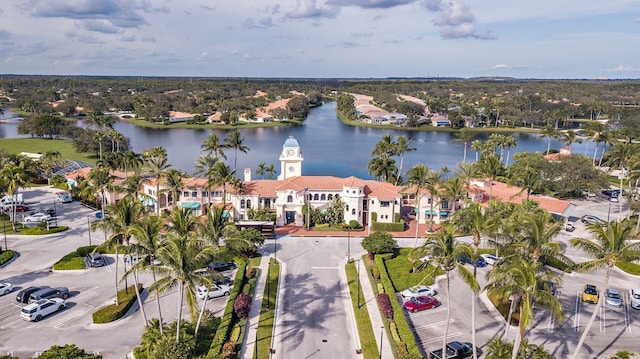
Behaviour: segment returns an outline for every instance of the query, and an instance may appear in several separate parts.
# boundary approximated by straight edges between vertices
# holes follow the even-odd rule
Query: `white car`
[[[421,296],[435,296],[437,293],[434,289],[428,286],[420,285],[421,286],[417,286],[411,287],[401,293],[401,296],[404,301],[407,301],[414,297]]]
[[[207,294],[209,299],[218,297],[227,296],[230,294],[230,286],[222,284],[218,285],[219,284],[213,284],[211,288],[208,288],[204,286],[199,286],[197,289],[197,297],[204,300]]]
[[[502,258],[491,254],[481,254],[481,256],[485,261],[488,264],[493,265]]]
[[[47,214],[43,213],[36,213],[25,217],[24,220],[26,222],[40,222],[49,221],[51,220],[51,216]]]
[[[636,288],[635,289],[631,289],[629,295],[630,293],[630,299],[631,307],[633,308],[640,309],[640,289]]]
[[[40,321],[44,317],[53,313],[57,311],[62,311],[65,307],[65,303],[63,299],[59,298],[54,298],[50,299],[42,299],[32,303],[22,308],[20,317],[24,320],[31,321]]]
[[[9,294],[9,293],[13,291],[13,287],[11,283],[5,282],[1,283],[0,284],[0,296]]]

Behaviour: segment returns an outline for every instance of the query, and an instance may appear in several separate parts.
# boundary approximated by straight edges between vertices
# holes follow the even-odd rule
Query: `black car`
[[[238,266],[233,262],[215,262],[206,267],[210,270],[212,270],[220,272],[234,269]]]
[[[44,287],[39,287],[33,286],[24,289],[19,292],[16,296],[16,301],[20,303],[28,303],[30,298],[31,294],[42,289]]]

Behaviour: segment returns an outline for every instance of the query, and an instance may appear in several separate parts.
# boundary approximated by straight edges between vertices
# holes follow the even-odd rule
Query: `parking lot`
[[[88,223],[95,219],[95,212],[76,202],[62,204],[56,204],[57,224],[71,227],[67,231],[47,236],[27,236],[7,235],[7,247],[20,254],[17,258],[0,269],[0,281],[13,283],[14,289],[9,295],[0,296],[0,330],[3,334],[0,338],[0,353],[9,353],[21,357],[33,356],[55,344],[74,343],[90,352],[100,353],[104,358],[122,358],[139,343],[143,330],[143,320],[140,310],[131,311],[125,318],[109,324],[92,324],[92,313],[101,306],[113,303],[115,291],[115,255],[105,255],[107,266],[74,271],[53,271],[52,266],[59,259],[79,247],[104,242],[103,232],[89,232]],[[66,301],[66,309],[43,318],[40,322],[29,322],[20,319],[20,309],[27,304],[16,302],[16,295],[20,290],[30,286],[68,287],[71,295]],[[31,208],[50,207],[55,195],[55,190],[48,188],[34,188],[24,192],[25,204]],[[165,321],[174,321],[177,317],[178,296],[176,290],[160,295],[162,314]],[[144,290],[145,310],[148,318],[159,317],[154,297]],[[222,316],[228,296],[208,300],[207,309]],[[152,283],[151,273],[142,273],[139,280],[146,287]],[[123,257],[119,256],[118,275],[124,273]],[[188,308],[185,300],[183,311],[186,317]],[[125,288],[125,281],[119,283],[119,289]],[[133,279],[129,279],[127,285],[133,285]]]

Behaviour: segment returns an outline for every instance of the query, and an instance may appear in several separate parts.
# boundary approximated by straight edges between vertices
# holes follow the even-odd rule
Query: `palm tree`
[[[157,296],[178,284],[179,293],[178,316],[177,321],[176,342],[180,343],[180,327],[182,319],[182,309],[186,295],[191,317],[194,322],[197,311],[197,298],[195,294],[198,286],[202,285],[209,286],[211,282],[206,272],[200,270],[212,261],[214,254],[211,246],[205,246],[191,231],[184,236],[172,232],[167,237],[166,245],[158,249],[157,256],[162,263],[154,268],[162,277],[156,281],[149,287],[149,291],[156,292]]]
[[[131,150],[126,150],[121,159],[121,165],[125,173],[125,178],[127,178],[129,170],[136,172],[140,169],[143,163],[142,155],[135,152]]]
[[[537,210],[539,211],[527,212],[521,219],[521,229],[515,246],[524,252],[530,257],[532,262],[538,262],[541,257],[558,259],[569,266],[573,265],[573,261],[561,254],[562,248],[560,243],[554,240],[557,235],[563,230],[563,223],[555,221],[548,211]]]
[[[164,177],[164,184],[167,190],[171,195],[172,202],[170,203],[175,206],[180,197],[180,193],[184,187],[183,178],[187,175],[180,170],[173,168],[166,170]]]
[[[225,136],[224,142],[226,147],[234,149],[235,153],[234,162],[234,172],[237,172],[237,162],[238,150],[246,154],[249,150],[249,147],[244,145],[244,138],[238,130],[234,130],[229,132],[228,132],[226,138]]]
[[[554,139],[558,138],[558,133],[556,129],[551,125],[547,125],[542,129],[538,138],[542,139],[543,138],[547,138],[547,148],[546,155],[548,155],[550,151],[550,148],[552,139]]]
[[[268,177],[270,180],[274,178],[276,173],[275,166],[274,164],[270,164],[266,169],[267,173],[268,173]]]
[[[476,163],[479,159],[479,155],[484,146],[483,147],[484,142],[481,140],[473,140],[471,143],[470,148],[475,151],[475,161]]]
[[[571,150],[572,153],[572,144],[575,143],[582,143],[582,139],[578,138],[574,130],[566,130],[562,135],[561,140],[562,142],[567,144]]]
[[[628,161],[632,158],[634,154],[638,152],[638,145],[632,142],[631,138],[626,138],[625,140],[619,141],[610,149],[609,154],[609,158],[607,163],[612,166],[617,166],[620,171],[619,180],[620,178],[620,190],[623,191],[623,180],[626,176],[625,172],[627,168]],[[622,213],[622,202],[624,201],[619,201],[619,212]],[[617,219],[621,220],[622,216]]]
[[[202,152],[206,152],[212,155],[216,158],[221,158],[225,159],[227,158],[224,152],[224,148],[227,148],[227,146],[221,142],[218,136],[214,132],[210,136],[206,137],[201,146]]]
[[[416,207],[415,206],[416,222],[415,242],[414,247],[417,247],[418,229],[420,221],[420,212],[421,214],[420,205],[422,193],[420,193],[424,190],[429,179],[428,175],[430,170],[423,164],[418,164],[410,168],[407,172],[407,177],[405,190],[411,189],[415,190],[414,195]]]
[[[164,177],[166,172],[171,166],[168,162],[167,158],[162,156],[157,156],[153,155],[145,158],[144,166],[142,171],[142,175],[151,177],[155,182],[156,187],[155,196],[155,200],[156,214],[160,216],[160,188],[161,182]]]
[[[202,176],[208,179],[212,176],[215,170],[216,164],[220,161],[216,157],[210,154],[200,155],[196,160],[196,164],[194,170],[194,175],[198,176]],[[211,203],[211,182],[208,180],[204,187],[204,188],[208,193],[207,198],[208,204],[207,208],[209,208]]]
[[[490,195],[489,200],[493,199],[492,198],[493,188],[493,182],[504,172],[504,168],[501,162],[495,154],[489,154],[487,155],[483,155],[480,161],[475,163],[477,166],[479,174],[486,176],[491,181],[490,190]]]
[[[571,245],[578,248],[594,259],[576,264],[575,269],[578,271],[582,271],[606,268],[606,270],[603,287],[607,289],[609,282],[611,272],[617,261],[633,261],[640,258],[640,242],[633,241],[632,228],[627,222],[610,222],[605,226],[598,224],[589,224],[587,227],[593,238],[574,238],[569,241]],[[596,316],[603,304],[602,296],[599,295],[598,303],[584,331],[581,336],[574,353],[572,359],[578,358],[586,337],[590,331]]]
[[[395,154],[396,154],[401,156],[400,165],[398,173],[400,175],[396,180],[395,185],[398,185],[398,181],[402,173],[403,165],[404,161],[404,157],[407,152],[416,151],[417,149],[411,146],[412,138],[407,139],[404,135],[398,137],[397,141],[395,144]]]
[[[559,300],[548,290],[549,283],[559,284],[560,280],[558,275],[546,269],[538,262],[530,262],[518,256],[514,256],[502,266],[495,267],[488,274],[489,283],[487,291],[491,295],[496,295],[502,298],[517,298],[520,313],[519,324],[519,334],[516,338],[512,353],[512,359],[516,359],[522,341],[526,330],[531,324],[534,316],[533,306],[534,300],[536,305],[551,309],[551,315],[561,323],[564,319],[564,314]]]
[[[92,222],[91,226],[93,230],[101,229],[106,233],[110,233],[110,235],[104,243],[99,246],[102,249],[114,249],[116,257],[115,275],[116,277],[115,289],[116,305],[119,305],[118,292],[118,273],[119,251],[121,246],[127,247],[132,236],[131,227],[142,217],[143,211],[143,207],[141,202],[135,199],[129,197],[125,197],[114,204],[108,206],[109,216],[103,216],[102,219]],[[143,314],[145,308],[141,307]],[[146,324],[146,316],[145,318],[145,326]]]
[[[371,155],[383,158],[391,157],[394,154],[396,145],[391,134],[383,135],[381,140],[376,143],[374,149],[371,153]]]
[[[475,133],[471,132],[468,128],[465,127],[457,132],[455,135],[457,137],[452,142],[456,143],[458,142],[462,142],[464,146],[463,158],[463,162],[466,162],[467,153],[467,149],[469,142],[473,141],[475,137]]]
[[[167,152],[165,148],[161,146],[153,146],[155,147],[151,147],[144,150],[142,156],[145,161],[152,157],[155,157],[164,158],[166,161],[168,158]]]
[[[429,262],[433,267],[427,274],[424,279],[434,279],[438,269],[442,269],[445,273],[446,285],[447,316],[442,344],[442,352],[446,354],[446,345],[448,337],[448,331],[450,319],[450,281],[452,272],[457,273],[462,280],[469,286],[474,293],[478,292],[480,288],[476,280],[473,275],[460,261],[463,257],[472,257],[473,253],[471,247],[467,244],[459,242],[454,238],[455,230],[454,226],[448,226],[441,230],[438,234],[427,238],[423,246],[426,253],[431,253],[432,257]],[[473,338],[474,353],[476,351],[475,338],[475,332]]]
[[[99,147],[99,159],[102,160],[103,148],[102,149],[104,138],[105,140],[106,136],[103,132],[95,132],[94,136],[93,137],[93,141],[98,143]]]
[[[465,184],[464,180],[458,177],[453,177],[444,182],[444,190],[443,195],[448,198],[452,201],[452,215],[456,213],[457,206],[458,202],[463,200],[467,198],[468,188]]]
[[[515,148],[517,144],[517,139],[513,136],[506,136],[504,140],[504,145],[507,149],[507,154],[505,162],[505,166],[508,165],[510,156],[510,150],[512,147]]]
[[[256,174],[261,175],[263,179],[265,178],[265,174],[267,167],[267,166],[265,162],[260,162],[262,163],[259,163],[258,167],[256,170]]]
[[[219,186],[223,186],[223,196],[222,194],[223,208],[226,204],[227,188],[227,183],[233,183],[235,178],[235,171],[230,171],[230,169],[225,163],[218,161],[214,167],[210,177],[208,179],[209,185],[213,188]]]
[[[20,188],[26,188],[32,179],[36,177],[35,172],[30,164],[30,161],[25,160],[17,164],[4,162],[4,166],[0,171],[0,182],[6,189],[7,194],[13,197],[18,195]],[[17,201],[12,201],[12,217],[11,221],[13,230],[16,231],[15,221],[16,219],[16,209]]]
[[[164,224],[160,217],[151,215],[153,216],[145,216],[131,226],[130,232],[136,240],[130,246],[130,252],[139,255],[141,260],[138,260],[131,270],[143,270],[147,269],[151,271],[153,282],[156,282],[155,260],[159,249],[163,246],[160,232]],[[156,300],[159,317],[159,328],[161,334],[163,331],[163,322],[160,301],[160,297],[156,295]]]

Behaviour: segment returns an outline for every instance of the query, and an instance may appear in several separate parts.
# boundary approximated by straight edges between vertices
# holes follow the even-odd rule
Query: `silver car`
[[[609,288],[605,291],[606,304],[613,307],[621,307],[623,303],[622,298],[618,290]]]

